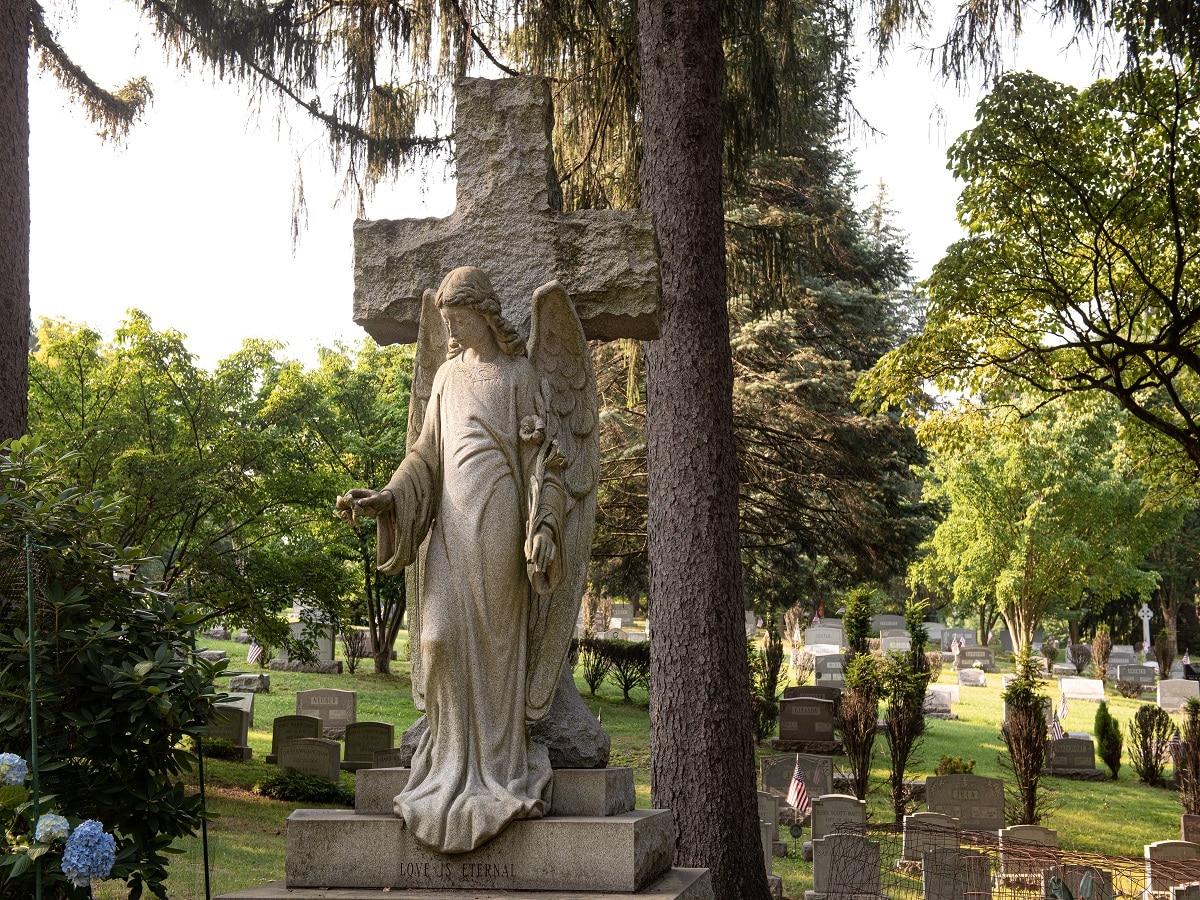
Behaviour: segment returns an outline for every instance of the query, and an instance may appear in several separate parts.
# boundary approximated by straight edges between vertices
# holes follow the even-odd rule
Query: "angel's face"
[[[444,307],[441,313],[451,338],[457,341],[464,349],[485,350],[496,343],[489,323],[481,314],[469,307]]]

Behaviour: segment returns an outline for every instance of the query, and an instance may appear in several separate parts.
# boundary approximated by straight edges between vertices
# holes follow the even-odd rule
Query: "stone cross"
[[[1150,630],[1150,622],[1153,617],[1153,613],[1150,609],[1147,604],[1143,603],[1142,607],[1137,612],[1138,618],[1141,619],[1143,627],[1143,646],[1146,651],[1149,651],[1151,647]]]
[[[457,163],[457,207],[450,217],[356,222],[354,232],[355,254],[354,320],[381,344],[413,342],[417,339],[423,289],[437,289],[445,273],[461,265],[478,266],[488,274],[509,320],[527,334],[532,291],[557,278],[571,297],[589,339],[658,338],[660,283],[653,226],[647,213],[592,210],[563,213],[550,136],[553,118],[550,90],[545,79],[522,77],[502,80],[463,78],[456,83],[455,139]]]

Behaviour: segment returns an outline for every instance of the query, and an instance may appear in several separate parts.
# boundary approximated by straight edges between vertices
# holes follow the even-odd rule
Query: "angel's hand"
[[[339,517],[355,519],[361,515],[375,517],[389,508],[393,502],[393,497],[390,491],[385,490],[381,492],[363,488],[355,488],[338,498],[336,506]]]
[[[536,573],[545,573],[556,558],[556,549],[551,531],[546,527],[542,525],[533,536],[530,547],[530,553],[528,561],[532,564]]]

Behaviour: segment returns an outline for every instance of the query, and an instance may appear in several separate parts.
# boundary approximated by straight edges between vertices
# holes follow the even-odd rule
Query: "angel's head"
[[[526,349],[524,340],[503,314],[501,306],[487,275],[480,268],[465,266],[453,270],[445,276],[436,295],[435,304],[439,310],[456,309],[470,310],[478,314],[490,329],[500,350],[511,357],[525,355]],[[457,338],[451,335],[448,348],[448,359],[458,355],[463,348]]]

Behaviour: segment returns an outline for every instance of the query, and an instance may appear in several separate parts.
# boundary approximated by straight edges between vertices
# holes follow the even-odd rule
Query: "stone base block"
[[[770,894],[773,900],[782,900],[783,896],[783,892],[782,877],[777,875],[768,874],[768,883]]]
[[[773,840],[771,850],[773,858],[787,858],[788,853],[787,842],[780,840]]]
[[[373,761],[353,760],[343,760],[340,764],[341,771],[348,772],[357,772],[363,769],[371,769],[373,765]]]
[[[614,767],[606,769],[559,769],[554,771],[554,782],[550,816],[584,816],[603,817],[616,815],[634,810],[635,804],[633,770],[627,767]],[[406,768],[364,768],[356,772],[355,812],[362,814],[394,815],[393,799],[406,785],[410,770]]]
[[[391,815],[368,815],[348,810],[296,810],[287,820],[287,887],[395,888],[437,890],[639,891],[670,869],[675,837],[672,815],[669,810],[637,810],[607,817],[558,816],[513,822],[499,835],[478,849],[464,854],[447,855],[428,850],[414,838],[401,819]]]
[[[772,749],[782,752],[793,753],[800,753],[816,755],[837,755],[842,753],[842,741],[813,741],[787,740],[773,737],[770,742]]]
[[[551,895],[538,891],[474,891],[452,892],[427,890],[409,891],[403,895],[404,900],[507,900],[715,900],[708,869],[675,869],[670,870],[631,898],[630,894],[618,892],[557,891]],[[386,895],[375,889],[333,888],[287,888],[283,882],[272,882],[263,886],[221,895],[215,900],[378,900]]]

